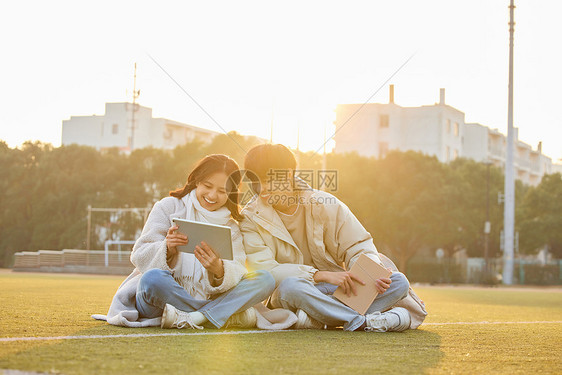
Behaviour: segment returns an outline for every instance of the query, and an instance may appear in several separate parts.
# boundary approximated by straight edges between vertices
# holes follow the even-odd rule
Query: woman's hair
[[[197,162],[194,168],[189,175],[186,183],[184,187],[170,192],[169,195],[180,199],[196,188],[196,185],[214,173],[223,172],[228,176],[227,186],[226,187],[228,198],[225,205],[229,210],[233,218],[238,221],[242,220],[244,216],[240,213],[239,206],[239,186],[241,179],[240,169],[237,163],[231,158],[222,154],[213,154],[205,157]]]
[[[286,146],[279,144],[262,144],[254,147],[247,152],[244,163],[244,168],[251,171],[265,181],[268,173],[272,170],[295,170],[297,166],[296,158],[292,152]]]

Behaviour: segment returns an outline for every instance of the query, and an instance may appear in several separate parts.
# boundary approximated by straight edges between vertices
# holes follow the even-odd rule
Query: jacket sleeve
[[[141,235],[134,245],[130,259],[132,264],[143,273],[153,268],[172,271],[168,265],[166,259],[167,254],[166,237],[167,232],[170,226],[169,214],[166,213],[163,201],[158,201],[153,207],[143,228]]]
[[[218,294],[223,293],[231,289],[237,285],[247,272],[245,265],[246,256],[244,250],[242,235],[237,224],[231,225],[232,235],[233,260],[223,260],[224,275],[220,284],[214,282],[213,277],[206,269],[203,269],[204,275],[202,280],[205,291],[209,294]]]
[[[371,235],[363,226],[346,205],[338,199],[337,203],[338,205],[337,212],[335,233],[337,245],[337,256],[339,261],[345,262],[348,271],[362,253],[367,255],[381,265],[383,264],[379,257]]]
[[[247,257],[247,264],[250,271],[259,270],[266,270],[270,272],[274,278],[277,286],[283,280],[288,277],[296,277],[303,278],[314,283],[313,275],[319,270],[313,267],[305,265],[285,263],[277,263],[274,249],[267,246],[257,228],[257,226],[247,215],[239,226],[243,235],[245,250]]]

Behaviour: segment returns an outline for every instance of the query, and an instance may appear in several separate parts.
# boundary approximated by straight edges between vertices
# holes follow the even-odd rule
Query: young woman
[[[159,325],[163,328],[193,328],[202,329],[204,325],[212,327],[255,327],[257,318],[253,306],[267,298],[274,291],[275,281],[268,271],[247,272],[245,268],[245,256],[242,237],[236,221],[241,219],[238,203],[238,188],[240,181],[239,167],[234,160],[224,155],[216,154],[202,158],[190,174],[186,185],[155,204],[148,218],[141,235],[135,244],[131,256],[131,262],[137,267],[117,291],[107,316],[98,315],[93,318],[106,320],[111,324],[135,327]],[[179,233],[171,220],[177,218],[230,226],[234,261],[219,259],[205,241],[197,245],[194,254],[178,252],[177,247],[189,243],[189,237]]]

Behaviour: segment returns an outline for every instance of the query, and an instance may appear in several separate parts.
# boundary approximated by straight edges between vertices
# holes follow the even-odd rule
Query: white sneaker
[[[244,328],[252,328],[256,327],[257,321],[257,316],[255,308],[251,307],[251,308],[235,314],[230,317],[227,321],[224,327],[227,328],[233,327]]]
[[[410,327],[410,313],[404,308],[396,307],[383,313],[377,312],[366,315],[366,326],[365,331],[385,332],[390,331],[404,331]]]
[[[325,325],[320,322],[310,317],[307,313],[300,309],[299,308],[296,312],[297,318],[298,319],[293,328],[298,329],[324,329]]]
[[[176,328],[180,329],[184,328],[199,329],[203,329],[203,327],[194,324],[191,317],[188,313],[181,310],[177,309],[173,306],[167,303],[164,309],[161,320],[161,328]]]

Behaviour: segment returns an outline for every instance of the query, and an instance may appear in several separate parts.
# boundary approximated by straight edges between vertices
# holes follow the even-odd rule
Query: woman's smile
[[[212,204],[216,204],[217,202],[218,201],[213,201],[206,197],[204,197],[204,199],[207,203]]]

